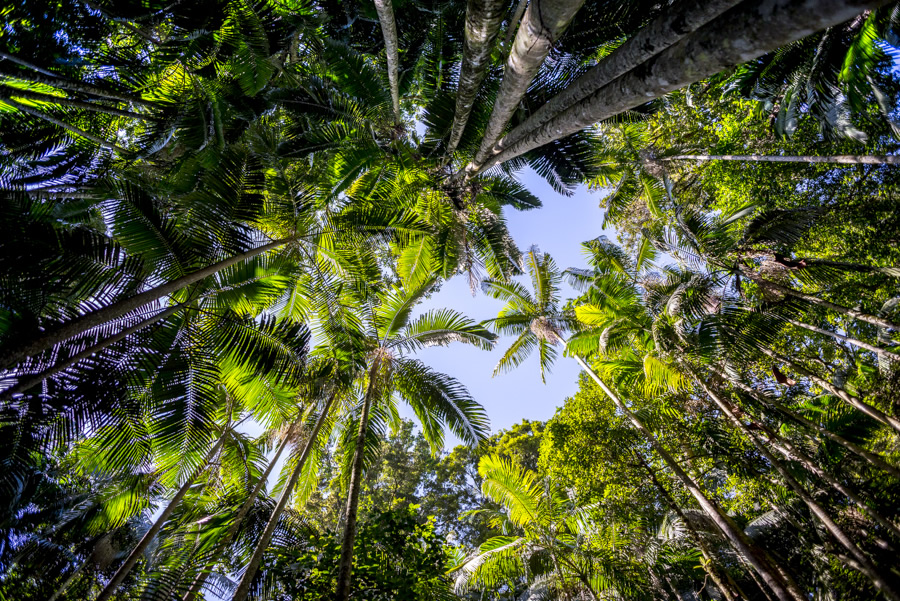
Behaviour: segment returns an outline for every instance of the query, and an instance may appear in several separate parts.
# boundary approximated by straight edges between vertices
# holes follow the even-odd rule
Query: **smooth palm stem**
[[[705,494],[698,485],[681,467],[637,416],[633,414],[615,393],[596,374],[579,355],[572,355],[579,364],[623,413],[659,455],[696,500],[704,511],[708,515],[738,552],[744,555],[759,575],[780,601],[805,601],[806,597],[789,576],[785,573],[779,573],[766,553],[753,544],[744,532],[713,502]]]
[[[582,100],[559,113],[542,125],[528,132],[517,142],[509,146],[479,167],[478,172],[575,133],[602,121],[720,72],[735,65],[744,63],[819,31],[854,18],[862,12],[887,4],[886,0],[772,0],[767,2],[753,1],[744,2],[701,27],[678,42],[612,81],[595,90]]]
[[[375,5],[385,43],[388,75],[395,123],[399,125],[401,118],[399,100],[399,79],[398,74],[399,58],[397,29],[391,0],[374,0]]]
[[[2,52],[0,52],[0,58],[7,60],[42,74],[55,78],[60,76],[57,74],[10,54]]]
[[[893,601],[900,601],[900,594],[894,590],[888,579],[884,578],[869,558],[834,521],[825,509],[815,501],[803,485],[793,477],[784,465],[735,414],[727,403],[705,384],[704,380],[690,370],[690,374],[703,390],[738,429],[778,472],[783,480],[803,501],[812,513],[832,536],[845,548],[856,561],[856,568],[869,579],[878,590],[887,598]]]
[[[109,115],[141,120],[152,120],[149,116],[140,114],[103,105],[90,103],[63,97],[54,96],[28,90],[23,90],[10,87],[6,91],[10,96],[30,99],[88,110]]]
[[[132,550],[126,559],[94,601],[108,601],[136,564],[144,552],[189,491],[197,477],[209,466],[221,449],[225,441],[224,433],[213,448],[207,455],[204,461],[182,485],[150,528]]]
[[[158,300],[217,273],[222,270],[288,243],[292,239],[281,239],[224,260],[148,290],[118,301],[100,309],[90,312],[48,329],[28,342],[4,350],[0,355],[0,368],[8,368],[28,357],[36,355],[68,339],[121,317],[150,303]]]
[[[22,104],[6,96],[0,95],[0,102],[4,103],[15,108],[20,111],[58,126],[79,136],[89,140],[97,144],[102,147],[115,151],[121,154],[128,153],[128,150],[118,146],[97,136],[33,108]]]
[[[738,381],[733,380],[730,382],[763,404],[780,412],[792,420],[816,432],[869,462],[872,466],[887,472],[900,479],[900,470],[889,463],[881,456],[870,452],[822,426],[795,412],[771,398],[760,395],[757,391]]]
[[[891,427],[900,433],[900,420],[886,414],[871,405],[848,393],[843,389],[829,382],[791,360],[765,347],[759,349],[769,357],[785,364],[799,374],[807,378],[820,387],[828,391],[864,414],[884,425]]]
[[[147,106],[151,106],[154,104],[140,98],[121,95],[81,82],[77,82],[62,78],[54,73],[50,78],[32,73],[14,73],[0,72],[0,77],[4,77],[46,85],[79,93],[95,96],[106,99]],[[42,73],[40,69],[34,66],[29,67]]]
[[[134,333],[143,328],[153,324],[172,315],[181,309],[182,305],[176,305],[158,313],[157,314],[104,339],[76,354],[39,373],[19,378],[17,384],[0,393],[0,401],[6,401],[16,394],[24,392],[39,384],[48,378],[68,368]]]
[[[528,0],[519,0],[517,4],[514,12],[510,20],[507,32],[501,47],[505,50],[508,48],[517,31],[523,15],[528,4]]]
[[[890,351],[883,349],[860,340],[809,324],[788,318],[782,318],[787,322],[797,327],[803,328],[817,333],[825,335],[837,340],[849,343],[856,346],[877,354],[880,357],[897,361],[900,361],[900,355]]]
[[[337,389],[334,390],[324,406],[306,442],[295,467],[290,477],[283,488],[272,514],[265,528],[258,541],[253,554],[232,598],[232,601],[244,601],[248,596],[252,582],[262,562],[263,556],[266,551],[283,512],[302,472],[304,466],[311,452],[318,440],[319,433],[329,414],[332,405],[337,395]]]
[[[542,106],[508,134],[494,147],[493,152],[498,153],[522,139],[525,135],[539,127],[564,110],[587,97],[596,90],[625,74],[680,40],[695,30],[738,4],[742,0],[683,0],[665,8],[661,16],[637,32],[609,55],[601,60]]]
[[[445,154],[448,160],[456,149],[467,123],[477,95],[488,69],[494,44],[505,10],[506,2],[502,0],[469,0],[467,4],[464,37],[463,57],[457,89],[454,117],[447,148]]]
[[[90,556],[81,563],[78,566],[64,581],[60,586],[47,601],[56,601],[68,588],[77,578],[88,564],[90,560]]]
[[[817,306],[822,307],[877,326],[890,329],[900,330],[900,325],[880,317],[855,309],[832,303],[816,296],[799,291],[791,287],[785,286],[764,278],[749,269],[741,269],[741,273],[761,287],[776,291],[791,297],[796,298]]]
[[[263,473],[233,519],[231,524],[223,537],[216,546],[211,554],[214,561],[233,539],[239,530],[243,522],[268,480],[272,472],[290,441],[295,427],[300,423],[299,420],[292,424]],[[191,586],[183,597],[183,601],[192,601],[200,592],[214,565],[210,563],[195,579]]]
[[[810,163],[861,164],[873,165],[890,164],[900,164],[900,156],[884,155],[836,155],[818,156],[806,155],[792,156],[751,154],[749,155],[680,155],[660,158],[665,161],[678,160],[711,161],[717,160],[753,162]]]

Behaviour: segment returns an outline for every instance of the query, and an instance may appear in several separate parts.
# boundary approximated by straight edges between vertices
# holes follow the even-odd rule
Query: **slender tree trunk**
[[[871,418],[900,432],[900,420],[886,414],[871,405],[848,393],[841,388],[827,381],[787,358],[765,347],[759,349],[769,357],[783,363],[799,374],[807,378],[817,385],[824,389]]]
[[[468,0],[465,23],[463,55],[456,98],[455,111],[446,153],[448,161],[456,149],[465,128],[479,90],[488,69],[495,40],[505,12],[506,4],[505,0]]]
[[[198,467],[192,475],[182,485],[150,528],[144,535],[94,601],[108,601],[136,564],[143,553],[162,528],[168,519],[181,502],[190,489],[197,477],[209,466],[221,449],[225,441],[224,432],[214,447],[207,455],[202,465]]]
[[[745,155],[702,155],[680,155],[662,158],[661,160],[669,161],[676,160],[711,161],[717,160],[726,161],[761,162],[783,162],[853,164],[879,165],[884,164],[900,164],[900,156],[884,155],[839,155],[817,156],[808,155],[798,156],[766,155],[755,154]]]
[[[244,601],[248,596],[252,582],[262,562],[263,556],[270,542],[282,514],[301,474],[303,467],[318,439],[319,433],[329,414],[334,401],[338,393],[336,388],[324,406],[306,442],[295,467],[284,487],[268,522],[256,546],[246,569],[233,596],[231,601]]]
[[[539,127],[564,110],[588,97],[591,93],[630,71],[683,38],[695,30],[738,4],[742,0],[683,0],[666,8],[661,16],[640,30],[609,55],[603,59],[542,106],[500,141],[492,150],[493,155],[520,141],[525,135]]]
[[[525,133],[518,142],[509,146],[479,167],[479,172],[539,147],[577,132],[594,124],[736,65],[741,64],[821,30],[856,17],[859,13],[886,4],[886,0],[773,0],[766,2],[744,2],[686,36],[678,42],[609,83],[595,90],[581,101],[564,110],[539,127]]]
[[[696,482],[682,469],[678,463],[658,441],[652,433],[627,407],[619,398],[577,354],[573,356],[579,364],[617,406],[659,455],[696,500],[704,511],[718,527],[733,547],[742,554],[780,601],[805,601],[805,596],[787,574],[779,572],[765,552],[757,547],[735,523],[732,519],[707,497]]]
[[[77,578],[83,571],[90,561],[90,555],[67,577],[56,591],[51,596],[47,601],[56,601],[68,588]]]
[[[39,384],[48,378],[99,352],[143,328],[153,324],[172,315],[182,309],[182,305],[176,305],[160,312],[153,316],[143,320],[134,325],[124,329],[117,333],[104,339],[76,354],[37,374],[21,376],[16,384],[0,394],[0,401],[6,401],[16,394],[24,392]]]
[[[215,274],[224,269],[286,244],[291,239],[283,239],[274,241],[244,253],[229,258],[148,290],[77,317],[58,325],[49,328],[29,341],[3,350],[0,354],[0,368],[9,368],[27,357],[36,355],[68,339],[123,316],[150,303],[172,294],[191,284],[195,283]]]
[[[112,150],[121,154],[125,154],[129,151],[86,131],[65,122],[43,112],[22,104],[6,96],[0,95],[0,102],[7,104],[22,112],[43,120],[62,128],[68,131],[93,142],[104,148]]]
[[[349,600],[352,569],[353,549],[356,533],[358,503],[362,484],[365,442],[368,424],[368,418],[376,383],[377,374],[380,367],[381,359],[377,356],[373,361],[369,374],[369,381],[361,412],[350,479],[348,489],[348,498],[345,513],[344,528],[338,578],[335,597],[336,601],[345,601]]]
[[[515,10],[510,19],[508,29],[502,45],[504,52],[506,52],[517,31],[523,15],[528,4],[528,0],[519,0],[516,6]]]
[[[777,283],[766,279],[749,269],[742,268],[741,273],[761,287],[779,292],[785,295],[805,301],[809,303],[877,326],[896,330],[900,330],[900,325],[880,317],[855,309],[836,304],[817,297]]]
[[[60,76],[50,71],[12,55],[0,51],[0,58],[7,60],[47,76],[56,78]]]
[[[7,91],[11,96],[30,99],[88,110],[109,115],[134,119],[145,121],[152,120],[149,116],[104,105],[85,102],[64,97],[54,96],[28,90],[9,88]]]
[[[809,324],[784,317],[785,321],[795,326],[828,336],[836,340],[849,343],[860,348],[867,350],[876,354],[882,358],[896,361],[900,360],[900,355],[890,351],[877,347],[866,342]]]
[[[54,74],[48,77],[44,71],[41,76],[34,73],[10,72],[0,72],[0,76],[36,83],[106,99],[152,107],[153,103],[137,97],[122,95],[112,91],[102,89],[92,85],[60,78],[61,76]],[[42,74],[41,68],[16,60],[20,63]]]
[[[776,470],[784,481],[804,502],[813,514],[825,528],[850,554],[855,559],[857,569],[868,578],[884,596],[892,601],[900,601],[900,594],[893,589],[888,579],[884,578],[868,557],[832,519],[825,509],[816,502],[802,484],[798,482],[784,465],[747,427],[732,411],[729,405],[707,386],[701,377],[689,370],[690,374],[703,390],[736,427],[767,460]]]
[[[464,172],[457,173],[457,179],[475,171],[488,157],[540,68],[553,45],[563,33],[585,0],[531,0],[526,10],[511,49],[489,121],[486,126],[481,145],[472,163],[467,166]]]
[[[267,467],[261,476],[233,519],[231,524],[223,537],[211,553],[213,562],[231,542],[239,530],[243,522],[268,480],[273,470],[291,439],[295,428],[300,424],[299,420],[292,424]],[[201,591],[214,565],[212,562],[196,577],[188,590],[183,597],[183,601],[193,601]]]
[[[738,387],[761,403],[778,411],[791,420],[812,430],[867,461],[871,465],[888,473],[895,477],[900,479],[900,470],[889,463],[881,456],[870,452],[822,426],[795,412],[775,400],[761,394],[739,381],[730,380],[732,384]]]
[[[385,42],[388,76],[395,122],[399,124],[401,120],[399,101],[399,78],[398,74],[399,64],[399,46],[395,19],[391,0],[374,0],[374,2]]]

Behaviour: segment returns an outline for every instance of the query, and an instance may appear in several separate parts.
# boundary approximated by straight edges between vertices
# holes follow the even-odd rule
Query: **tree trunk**
[[[97,136],[49,115],[43,112],[22,104],[6,96],[0,95],[0,102],[4,103],[22,112],[43,120],[62,128],[78,136],[82,137],[95,143],[104,148],[123,154],[127,154],[128,150],[120,147]]]
[[[564,110],[588,97],[591,93],[630,71],[680,40],[687,35],[738,4],[742,0],[683,0],[665,9],[660,17],[637,32],[609,55],[603,59],[542,106],[500,141],[491,152],[495,154],[516,143],[528,133],[539,127]]]
[[[140,557],[161,529],[188,492],[193,484],[194,480],[209,466],[221,449],[225,441],[225,434],[223,433],[219,440],[206,457],[203,464],[197,468],[193,474],[185,481],[151,527],[144,535],[94,601],[107,601],[111,599],[117,588],[124,580],[136,564]]]
[[[780,601],[805,601],[805,596],[787,574],[779,573],[765,552],[752,543],[743,531],[714,503],[708,499],[697,483],[682,469],[678,463],[658,441],[652,433],[627,407],[619,398],[578,355],[572,355],[579,364],[623,413],[659,455],[696,500],[704,511],[718,527],[729,542],[738,552],[742,554]]]
[[[399,101],[399,79],[398,75],[399,61],[398,39],[396,25],[391,0],[374,0],[374,2],[385,42],[388,76],[394,116],[396,125],[400,123],[401,119]]]
[[[479,166],[489,157],[491,152],[556,40],[560,37],[583,4],[584,0],[531,0],[520,25],[504,71],[504,75],[479,149],[473,161],[456,177],[461,177],[478,170]]]
[[[900,360],[900,355],[890,351],[875,346],[857,339],[839,334],[835,332],[788,318],[782,317],[785,321],[795,326],[828,336],[836,340],[847,342],[853,345],[877,354],[881,358],[893,360]]]
[[[380,364],[380,359],[376,357],[369,373],[369,381],[361,412],[356,441],[356,445],[349,484],[339,571],[335,597],[336,601],[345,601],[349,600],[353,555],[353,548],[355,540],[359,497],[362,485],[364,454],[368,417],[375,388],[375,382]]]
[[[80,82],[63,79],[58,75],[46,76],[46,72],[42,75],[37,75],[33,73],[11,72],[0,71],[0,76],[41,84],[83,94],[95,96],[100,98],[147,106],[153,106],[153,104],[138,97],[127,96]],[[43,72],[40,68],[17,59],[19,63],[39,73]]]
[[[783,363],[799,374],[809,379],[816,384],[871,418],[900,432],[900,420],[886,414],[881,411],[822,378],[787,358],[763,346],[760,350],[769,357]]]
[[[134,333],[139,330],[155,323],[172,315],[184,307],[180,305],[176,305],[158,313],[157,314],[104,339],[76,354],[37,374],[21,376],[16,384],[0,394],[0,401],[6,401],[16,394],[24,392],[39,384],[48,378],[68,368]]]
[[[85,102],[65,97],[54,96],[33,91],[13,88],[10,88],[5,91],[11,96],[25,98],[79,108],[91,111],[98,112],[113,116],[117,116],[145,121],[153,119],[147,115],[143,115],[129,111],[118,109],[104,105]]]
[[[504,53],[506,53],[512,40],[513,40],[525,11],[528,4],[528,0],[519,0],[516,6],[515,10],[510,19],[508,29],[502,45]]]
[[[456,99],[454,116],[447,148],[445,154],[448,160],[456,149],[466,125],[480,87],[487,72],[496,37],[505,12],[506,4],[503,0],[468,0],[466,12],[463,54]]]
[[[517,143],[509,146],[479,167],[479,172],[539,147],[577,132],[609,118],[736,65],[741,64],[821,30],[856,17],[859,13],[886,4],[886,0],[773,0],[766,2],[745,2],[703,26],[680,41],[613,81],[592,92],[589,96],[553,117],[541,126],[525,133]]]
[[[712,161],[716,160],[754,162],[782,162],[850,164],[865,164],[870,165],[893,164],[900,164],[900,156],[884,155],[841,155],[813,156],[809,155],[797,156],[769,155],[752,154],[748,155],[679,155],[659,159],[669,161],[676,160]]]
[[[765,405],[778,411],[793,421],[810,429],[825,437],[867,461],[873,466],[886,472],[897,478],[900,478],[900,469],[891,465],[882,457],[864,449],[835,433],[805,417],[796,413],[782,404],[760,393],[739,381],[729,380],[733,384]]]
[[[68,588],[77,578],[88,564],[91,558],[89,556],[67,577],[60,586],[47,601],[56,601]]]
[[[25,358],[36,355],[68,339],[121,317],[152,302],[174,293],[189,285],[200,281],[242,261],[247,260],[288,243],[291,239],[284,239],[274,241],[244,253],[229,258],[148,290],[72,319],[56,326],[52,326],[28,342],[4,350],[0,355],[0,369],[12,367]]]
[[[776,470],[784,481],[803,501],[812,513],[832,536],[846,549],[855,560],[857,569],[870,580],[873,584],[884,596],[892,601],[900,601],[900,593],[894,591],[888,579],[884,578],[868,557],[833,520],[824,508],[817,503],[802,484],[796,480],[783,464],[747,427],[732,411],[729,405],[705,384],[704,380],[688,369],[688,372],[733,424],[767,460]]]
[[[270,477],[272,471],[278,462],[284,450],[290,441],[294,430],[300,424],[299,420],[292,424],[267,467],[233,519],[232,523],[221,540],[212,551],[211,556],[214,561],[233,539],[239,530],[242,523]],[[214,564],[208,564],[201,573],[197,575],[190,587],[183,597],[183,601],[193,601],[200,592]]]
[[[263,556],[270,542],[278,523],[279,519],[285,508],[310,453],[317,441],[320,430],[326,420],[338,391],[334,390],[323,408],[308,438],[295,467],[283,489],[271,516],[255,548],[252,556],[233,596],[231,601],[244,601],[248,596],[252,582],[262,562]]]

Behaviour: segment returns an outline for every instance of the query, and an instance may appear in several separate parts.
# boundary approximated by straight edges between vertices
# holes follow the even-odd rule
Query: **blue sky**
[[[415,356],[433,368],[453,376],[466,386],[474,398],[486,408],[493,432],[507,428],[523,419],[545,420],[552,416],[558,406],[576,391],[579,369],[573,360],[560,355],[544,385],[541,381],[537,358],[533,355],[515,371],[491,377],[494,367],[513,339],[502,337],[494,350],[487,352],[461,344],[430,348],[420,352]],[[542,200],[543,208],[523,212],[508,209],[506,215],[509,229],[519,248],[526,249],[535,243],[543,252],[549,253],[560,268],[585,266],[580,244],[604,233],[614,240],[615,232],[602,230],[603,210],[598,206],[601,193],[581,187],[571,198],[558,194],[532,170],[520,173],[520,181]],[[473,298],[466,276],[458,276],[444,284],[439,292],[419,306],[421,311],[445,307],[457,310],[476,320],[493,318],[504,304],[479,293]],[[575,296],[574,291],[565,286],[563,292],[564,298]],[[447,449],[458,443],[452,435],[447,438]],[[409,410],[402,412],[403,416],[413,418]]]

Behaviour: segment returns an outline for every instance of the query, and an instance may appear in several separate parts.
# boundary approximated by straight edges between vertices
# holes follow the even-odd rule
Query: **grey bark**
[[[207,455],[202,465],[198,467],[192,475],[182,485],[150,528],[144,535],[94,601],[108,601],[136,564],[141,556],[190,489],[194,481],[208,466],[214,459],[221,449],[225,441],[224,433],[217,443]]]
[[[465,23],[463,57],[461,66],[453,121],[446,153],[448,159],[454,152],[460,140],[475,102],[476,97],[487,71],[494,45],[505,10],[506,3],[502,0],[468,0]]]
[[[32,91],[12,88],[8,88],[7,93],[11,96],[26,98],[78,108],[110,115],[140,120],[151,120],[150,116],[119,109],[100,104],[85,102],[64,97],[59,97]]]
[[[890,351],[875,346],[860,340],[809,324],[788,318],[784,318],[789,324],[811,331],[828,336],[834,339],[841,341],[846,342],[874,353],[883,358],[897,361],[900,360],[900,355]]]
[[[748,562],[780,601],[803,601],[807,598],[787,574],[779,573],[766,553],[751,542],[745,533],[714,503],[708,498],[698,485],[681,467],[678,463],[658,441],[651,431],[631,412],[619,398],[577,354],[573,356],[579,364],[623,413],[665,462],[710,518],[717,526],[729,542]]]
[[[332,405],[337,395],[337,390],[334,390],[323,408],[308,438],[295,467],[283,489],[271,516],[254,550],[253,554],[233,596],[231,601],[244,601],[248,596],[252,582],[262,562],[263,556],[270,542],[278,523],[280,517],[284,510],[312,449],[318,440],[319,433],[329,414]]]
[[[562,34],[583,4],[584,0],[532,0],[528,6],[517,33],[505,67],[504,74],[480,147],[473,161],[465,169],[466,173],[476,170],[490,155],[492,149],[501,136],[505,128],[553,45]]]
[[[517,4],[514,12],[510,20],[507,32],[502,45],[504,53],[514,38],[523,15],[528,4],[528,0],[519,0]]]
[[[630,71],[707,23],[738,4],[742,0],[682,0],[665,9],[661,16],[639,31],[608,56],[603,59],[537,110],[499,142],[491,152],[496,154],[519,141],[524,135],[545,123],[565,109],[582,100],[598,89]]]
[[[79,136],[89,140],[104,148],[112,150],[122,154],[128,153],[128,150],[118,146],[97,136],[45,113],[28,106],[22,104],[6,96],[0,95],[0,101],[13,107],[20,111],[58,126]]]
[[[36,355],[68,339],[124,316],[128,313],[176,292],[189,285],[202,280],[226,268],[288,243],[291,239],[282,239],[261,246],[249,251],[229,258],[138,294],[85,314],[48,329],[29,341],[3,350],[0,354],[0,368],[8,368],[18,363],[27,357]]]
[[[24,392],[39,384],[48,378],[68,368],[134,333],[143,328],[153,324],[172,315],[181,309],[182,305],[176,305],[160,312],[100,341],[78,353],[37,374],[20,377],[17,384],[0,393],[0,401],[6,401],[14,395]]]
[[[399,47],[396,25],[391,0],[374,0],[374,2],[385,42],[388,74],[392,104],[395,121],[398,125],[401,119],[399,103],[399,78],[398,74],[399,64]]]
[[[594,124],[736,65],[743,63],[823,29],[846,21],[865,11],[886,4],[885,0],[748,0],[703,26],[683,39],[560,113],[539,127],[526,133],[517,143],[509,146],[479,167],[480,171],[577,132]]]
[[[665,161],[678,160],[711,161],[717,160],[750,162],[819,163],[880,165],[883,164],[900,164],[900,156],[884,155],[861,155],[793,156],[769,155],[749,154],[751,155],[680,155],[660,158]]]
[[[802,484],[796,480],[784,465],[734,413],[729,405],[705,384],[704,380],[694,373],[690,372],[694,379],[727,417],[776,470],[784,481],[803,501],[829,534],[843,546],[855,560],[855,568],[867,577],[884,596],[892,601],[900,601],[900,593],[894,590],[889,581],[879,571],[867,556],[834,521],[825,509],[816,502]]]

